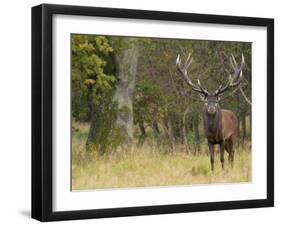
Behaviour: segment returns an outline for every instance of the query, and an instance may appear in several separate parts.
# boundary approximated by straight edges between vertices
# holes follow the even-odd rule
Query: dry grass
[[[142,187],[201,184],[222,183],[228,183],[247,182],[251,180],[251,154],[249,151],[240,149],[236,152],[234,168],[230,168],[226,161],[225,171],[221,170],[218,153],[216,151],[215,172],[211,172],[210,167],[209,156],[205,154],[197,155],[188,155],[180,151],[176,151],[171,154],[159,152],[159,146],[145,144],[139,147],[135,145],[130,150],[119,153],[100,156],[94,153],[87,153],[85,150],[85,135],[87,128],[83,125],[77,134],[73,136],[72,157],[72,190],[114,188]]]

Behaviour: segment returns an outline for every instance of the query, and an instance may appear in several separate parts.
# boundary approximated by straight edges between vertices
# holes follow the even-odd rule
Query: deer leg
[[[225,141],[225,148],[228,154],[228,162],[230,165],[231,160],[231,156],[230,143],[229,139]]]
[[[213,172],[214,170],[214,145],[212,143],[208,142],[208,143],[210,154],[211,169]]]
[[[225,145],[224,141],[220,143],[220,156],[221,166],[224,171],[224,151]]]
[[[228,148],[229,154],[228,159],[229,163],[233,169],[234,156],[233,143],[232,138],[230,138],[228,142]]]
[[[225,142],[225,149],[228,154],[230,153],[229,145],[229,141],[227,139]]]

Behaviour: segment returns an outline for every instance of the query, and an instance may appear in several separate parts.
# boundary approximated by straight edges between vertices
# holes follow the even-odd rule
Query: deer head
[[[242,73],[245,63],[243,53],[242,56],[241,63],[239,66],[236,61],[236,60],[232,54],[230,58],[229,58],[231,66],[232,66],[233,72],[229,77],[228,81],[225,85],[221,84],[219,86],[214,92],[210,92],[205,88],[201,85],[201,83],[199,79],[197,80],[197,84],[193,83],[189,76],[188,71],[189,68],[192,63],[193,59],[190,54],[189,54],[184,64],[183,64],[179,54],[176,61],[176,65],[177,71],[178,73],[181,77],[191,89],[199,94],[200,98],[204,103],[205,101],[205,105],[204,105],[206,110],[209,115],[215,115],[219,110],[220,109],[219,102],[222,98],[221,98],[224,93],[231,88],[239,86],[242,80]]]

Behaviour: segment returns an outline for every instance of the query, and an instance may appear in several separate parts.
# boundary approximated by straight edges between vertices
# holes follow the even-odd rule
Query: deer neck
[[[212,115],[208,114],[207,111],[204,111],[204,117],[203,115],[204,121],[204,126],[207,133],[217,133],[215,132],[219,131],[220,125],[220,123],[222,115],[221,109],[219,109],[216,114]]]

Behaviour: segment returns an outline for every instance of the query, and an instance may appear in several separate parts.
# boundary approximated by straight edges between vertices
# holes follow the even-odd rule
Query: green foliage
[[[91,105],[98,105],[102,97],[110,93],[113,87],[115,77],[109,73],[105,72],[110,70],[108,63],[110,58],[110,54],[113,50],[109,43],[107,38],[103,36],[75,35],[72,35],[71,39],[72,49],[72,56],[71,60],[72,64],[72,116],[78,120],[85,120],[90,110]]]
[[[204,143],[205,140],[202,136],[198,141],[195,137],[194,132],[190,132],[189,134],[188,132],[187,139],[187,143],[191,145],[199,145],[203,143]]]
[[[144,79],[137,82],[136,87],[136,89],[134,95],[133,103],[134,119],[135,123],[144,122],[151,123],[156,120],[157,121],[160,119],[161,115],[160,109],[163,104],[164,100],[163,99],[163,94],[161,90],[160,86],[155,83],[148,79]]]

